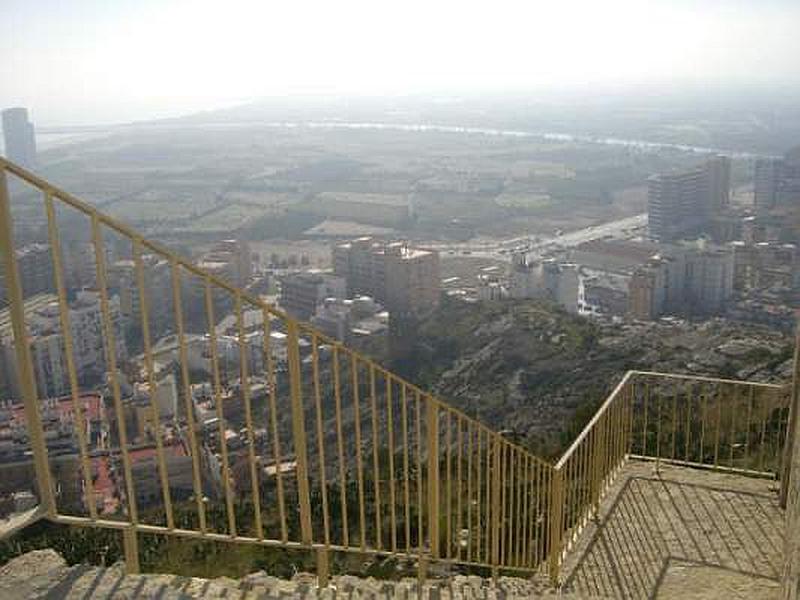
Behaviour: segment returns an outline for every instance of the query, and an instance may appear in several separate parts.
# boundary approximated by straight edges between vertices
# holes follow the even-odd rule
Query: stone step
[[[308,600],[338,599],[413,600],[517,600],[558,595],[540,578],[526,579],[501,577],[496,585],[479,577],[457,575],[445,580],[430,580],[420,589],[416,578],[391,581],[343,575],[332,577],[330,587],[317,589],[315,576],[301,572],[290,580],[276,578],[262,571],[237,579],[225,578],[207,579],[164,574],[126,575],[122,564],[105,567],[82,565],[68,566],[61,556],[51,549],[28,553],[13,560],[0,569],[0,598],[10,600],[36,599],[47,600],[129,599],[150,600],[222,599],[229,600],[285,600],[293,598]],[[573,596],[561,595],[565,599]]]

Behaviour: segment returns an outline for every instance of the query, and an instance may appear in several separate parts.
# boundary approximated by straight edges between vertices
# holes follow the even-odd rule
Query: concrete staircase
[[[0,568],[0,597],[4,600],[30,599],[57,600],[63,599],[78,600],[98,599],[181,600],[204,598],[239,600],[258,600],[300,598],[305,599],[390,599],[415,600],[419,598],[434,600],[509,600],[558,595],[548,588],[544,579],[500,578],[497,585],[479,577],[455,576],[445,580],[431,580],[420,590],[416,579],[389,581],[349,576],[334,576],[328,589],[317,589],[315,575],[300,573],[290,580],[272,577],[262,571],[237,580],[223,577],[212,580],[161,574],[127,575],[122,564],[105,567],[82,565],[68,566],[62,557],[53,550],[39,550],[20,556]]]

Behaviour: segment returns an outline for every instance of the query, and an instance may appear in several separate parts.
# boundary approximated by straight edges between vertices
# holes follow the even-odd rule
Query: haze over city
[[[222,9],[217,2],[172,0],[120,1],[81,0],[76,2],[9,0],[4,3],[0,33],[2,105],[27,105],[43,125],[90,125],[174,116],[268,97],[301,94],[363,95],[454,94],[513,91],[544,93],[565,88],[587,97],[619,88],[629,93],[644,85],[659,94],[687,87],[691,89],[767,86],[780,92],[800,83],[796,65],[800,44],[795,27],[800,18],[800,5],[790,0],[689,1],[571,0],[556,3],[506,2],[318,2],[310,1],[273,3],[233,0]]]
[[[366,598],[373,600],[519,600],[539,597],[683,600],[799,599],[800,579],[800,3],[796,0],[572,0],[521,2],[280,2],[185,0],[4,0],[0,19],[0,598],[141,598]]]

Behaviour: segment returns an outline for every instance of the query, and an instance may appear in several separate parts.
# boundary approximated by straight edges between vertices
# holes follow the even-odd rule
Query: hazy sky
[[[707,80],[720,83],[800,81],[800,0],[543,0],[474,2],[441,0],[365,1],[323,0],[0,0],[0,106],[23,105],[30,107],[36,124],[75,124],[107,122],[174,115],[267,96],[297,93],[376,94],[543,88],[562,85],[695,84]]]

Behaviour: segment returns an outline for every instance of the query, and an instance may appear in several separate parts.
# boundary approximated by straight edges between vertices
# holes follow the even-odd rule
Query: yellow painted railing
[[[790,387],[771,384],[651,372],[629,371],[554,467],[553,504],[549,561],[549,571],[554,584],[558,579],[562,560],[589,520],[597,515],[600,501],[627,460],[631,458],[653,461],[656,469],[662,463],[726,471],[750,476],[779,477],[788,422]]]
[[[21,191],[27,218],[34,218],[41,199],[51,255],[69,385],[77,424],[85,421],[76,369],[60,236],[60,219],[82,217],[88,228],[100,305],[111,413],[111,447],[104,451],[112,462],[121,492],[119,511],[100,515],[95,504],[95,449],[91,448],[83,426],[76,427],[84,502],[79,506],[60,506],[41,426],[40,403],[29,344],[15,343],[21,390],[34,458],[38,492],[47,517],[56,522],[123,529],[129,568],[137,569],[136,533],[150,533],[318,551],[319,571],[327,574],[330,550],[411,558],[423,567],[430,560],[498,569],[537,570],[547,552],[547,529],[552,465],[361,355],[249,294],[202,270],[163,247],[18,166],[2,160],[0,164],[0,200],[3,264],[16,341],[28,339],[23,287],[16,262],[8,179],[13,177],[15,191]],[[182,412],[176,432],[190,459],[192,494],[177,500],[164,439],[173,433],[156,417],[150,417],[160,500],[157,510],[137,506],[135,451],[128,437],[127,378],[122,375],[109,290],[108,255],[110,246],[134,265],[145,384],[157,389],[152,334],[152,311],[148,269],[154,256],[167,263]],[[229,448],[225,402],[231,402],[222,380],[228,376],[219,356],[217,324],[221,305],[233,311],[238,349],[239,400],[242,406],[244,449]],[[203,313],[203,332],[208,342],[210,385],[216,417],[216,431],[201,436],[203,424],[197,422],[191,386],[198,381],[191,368],[187,312]],[[159,415],[154,394],[150,394],[150,415]],[[260,395],[254,398],[254,382],[262,383]],[[254,348],[250,336],[255,333],[260,341]],[[246,324],[255,311],[257,324]]]
[[[629,371],[561,459],[553,465],[347,347],[283,313],[256,296],[214,276],[26,170],[0,158],[0,251],[14,339],[19,381],[42,515],[55,522],[122,530],[127,568],[138,571],[138,534],[153,534],[316,551],[320,584],[327,582],[330,552],[391,556],[415,562],[422,577],[429,561],[525,573],[546,571],[557,585],[563,558],[627,459],[634,457],[761,474],[777,473],[786,425],[787,392],[781,386]],[[67,503],[56,486],[41,419],[42,406],[32,357],[22,283],[15,249],[10,188],[20,194],[22,219],[45,222],[72,406],[83,502]],[[154,448],[157,501],[137,506],[137,448],[128,438],[130,407],[124,392],[130,381],[117,354],[117,329],[109,290],[108,249],[133,262],[136,328],[141,343],[144,384],[157,389],[153,331],[154,311],[151,286],[168,285],[165,297],[175,342],[181,411],[174,423],[161,420],[154,392],[150,394],[146,431]],[[83,387],[77,373],[61,236],[62,220],[87,227],[101,316],[110,419],[101,447],[93,447],[84,425]],[[233,313],[238,386],[226,385],[232,373],[220,358],[218,320],[224,311]],[[119,508],[99,511],[96,503],[97,459],[109,461],[119,490]],[[198,424],[192,385],[208,384],[216,420]],[[200,334],[207,345],[207,376],[197,377],[190,358],[191,337]],[[242,444],[234,447],[227,424],[232,403],[240,413]],[[176,441],[186,455],[179,474],[170,463]],[[151,268],[158,261],[168,276],[155,284]],[[175,478],[189,476],[187,486],[175,486]]]

